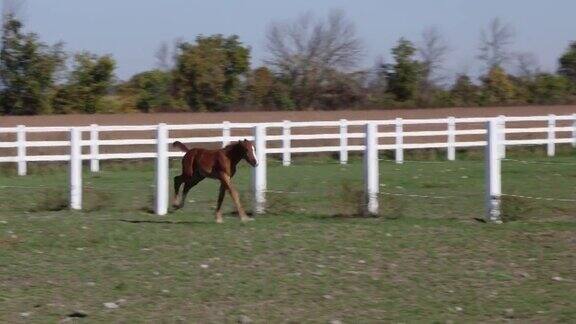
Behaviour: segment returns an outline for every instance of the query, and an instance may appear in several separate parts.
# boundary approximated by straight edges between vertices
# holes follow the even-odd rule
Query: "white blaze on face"
[[[252,155],[256,163],[257,166],[259,163],[258,158],[257,160],[257,155],[253,144],[251,144],[252,151]]]

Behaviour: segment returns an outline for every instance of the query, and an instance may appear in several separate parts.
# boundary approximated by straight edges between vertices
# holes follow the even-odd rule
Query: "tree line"
[[[0,53],[0,114],[9,115],[63,114],[72,113],[120,113],[125,112],[278,110],[339,109],[413,107],[432,107],[543,104],[566,104],[576,102],[576,41],[571,43],[559,59],[559,69],[554,73],[540,71],[534,56],[528,53],[515,53],[510,50],[514,36],[511,27],[496,18],[481,32],[477,59],[485,71],[478,79],[464,73],[451,77],[445,73],[444,64],[451,47],[436,27],[426,29],[417,43],[401,37],[391,51],[392,61],[381,60],[370,69],[358,68],[364,54],[364,48],[353,23],[337,10],[320,19],[307,13],[294,20],[271,23],[266,31],[266,47],[268,58],[262,66],[251,67],[251,49],[235,35],[201,35],[191,42],[178,40],[171,46],[164,42],[156,52],[157,68],[136,74],[126,81],[119,81],[115,75],[116,63],[112,55],[97,55],[87,52],[67,53],[62,43],[51,45],[42,42],[37,34],[23,31],[23,23],[13,15],[7,15],[3,23]]]

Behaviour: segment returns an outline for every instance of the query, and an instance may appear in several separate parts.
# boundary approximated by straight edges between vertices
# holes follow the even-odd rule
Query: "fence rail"
[[[0,162],[16,162],[20,176],[26,174],[27,162],[44,161],[70,161],[70,209],[82,209],[82,160],[90,160],[91,171],[99,171],[99,160],[154,158],[156,163],[154,211],[159,215],[165,215],[168,211],[169,183],[169,158],[181,156],[182,152],[170,152],[169,143],[178,140],[185,143],[220,143],[224,145],[238,139],[247,138],[253,139],[259,164],[254,168],[252,174],[253,206],[256,213],[265,213],[267,187],[266,170],[266,159],[268,154],[282,154],[283,165],[290,165],[291,153],[340,152],[340,163],[347,163],[349,151],[364,151],[365,210],[367,214],[378,214],[379,201],[379,150],[395,150],[395,163],[403,163],[404,151],[408,149],[446,148],[448,160],[454,160],[456,147],[485,147],[485,162],[486,186],[485,190],[486,220],[496,223],[501,223],[501,197],[508,195],[501,192],[501,162],[506,156],[506,146],[517,145],[546,145],[548,155],[553,157],[558,143],[568,143],[576,147],[576,114],[564,116],[541,116],[481,118],[456,118],[408,120],[401,119],[376,121],[338,121],[262,123],[257,124],[224,122],[220,124],[182,125],[107,126],[91,125],[87,127],[24,127],[0,128],[2,134],[11,133],[16,134],[15,141],[0,142],[0,148],[15,148],[16,155],[0,156]],[[155,131],[155,139],[124,139],[100,140],[100,133],[110,131]],[[134,145],[155,145],[154,152],[122,153],[100,153],[100,147]],[[27,133],[46,133],[51,132],[68,132],[69,141],[27,141]],[[69,147],[69,154],[51,155],[27,155],[27,147],[60,147]],[[221,130],[223,136],[170,137],[170,131],[194,130]],[[303,140],[338,140],[340,145],[296,146],[294,142]],[[335,128],[330,132],[311,134],[293,134],[292,130],[298,128],[312,128],[316,130],[320,127]],[[410,125],[421,126],[439,124],[444,130],[409,130]],[[514,134],[533,134],[542,138],[509,139],[505,136]],[[252,134],[247,136],[231,136],[234,129],[252,130]],[[508,127],[517,122],[546,123],[545,127],[520,125]],[[419,143],[408,143],[405,139],[424,137],[426,141]],[[479,124],[476,128],[458,129],[457,127],[468,123]],[[458,141],[458,136],[477,136],[477,140]],[[279,128],[281,135],[269,134],[268,129]],[[267,142],[279,142],[282,147],[268,147]],[[350,127],[361,127],[361,132],[350,132]],[[82,154],[82,147],[89,147],[90,154]],[[393,131],[381,131],[378,127],[391,127]],[[83,132],[89,133],[89,140],[82,140]],[[393,140],[391,144],[380,143],[380,139]],[[360,145],[348,141],[362,139]],[[568,126],[558,126],[558,122],[571,124]],[[551,198],[518,197],[537,199],[555,199]],[[438,137],[443,137],[442,141],[433,141]]]
[[[254,141],[254,135],[241,136],[233,135],[235,131],[241,130],[248,131],[257,126],[262,126],[266,131],[264,143],[275,143],[272,148],[267,144],[266,154],[280,154],[284,165],[291,165],[291,154],[302,153],[339,152],[341,163],[345,164],[348,159],[348,152],[364,151],[365,147],[361,141],[365,138],[365,130],[358,128],[369,123],[376,125],[376,141],[379,150],[393,150],[396,154],[396,161],[402,164],[404,150],[434,148],[446,149],[448,160],[454,160],[456,148],[482,147],[486,145],[484,124],[493,118],[484,117],[460,118],[449,117],[437,119],[353,120],[293,122],[289,121],[265,123],[234,123],[226,121],[222,123],[165,125],[168,142],[179,141],[190,144],[211,143],[220,143],[224,146],[230,142],[246,138]],[[27,162],[69,161],[71,141],[67,139],[46,140],[29,140],[27,134],[69,133],[72,128],[87,136],[80,140],[80,146],[88,149],[89,153],[80,154],[83,160],[90,160],[91,170],[97,173],[100,168],[99,161],[114,159],[145,159],[158,157],[153,148],[146,152],[127,152],[101,153],[101,149],[107,147],[148,146],[152,147],[158,144],[158,137],[153,133],[158,131],[159,125],[137,125],[113,126],[95,125],[76,127],[28,127],[22,125],[15,127],[0,127],[0,135],[15,134],[10,141],[0,141],[0,149],[8,149],[11,153],[0,153],[0,163],[17,163],[19,175],[27,174]],[[566,143],[576,146],[576,114],[560,116],[551,115],[543,116],[498,117],[503,127],[501,144],[504,155],[505,146],[528,145],[546,145],[549,156],[555,155],[555,145]],[[112,139],[102,139],[103,134],[114,136],[116,131],[127,135],[133,132],[149,132],[149,138]],[[217,131],[222,133],[218,136],[210,135],[180,137],[170,133],[183,131]],[[58,148],[65,150],[65,154],[28,154],[30,148]],[[295,130],[311,130],[315,133],[305,134],[295,133]],[[181,156],[181,152],[168,152],[169,157]],[[539,123],[530,127],[515,124],[524,122],[530,124]],[[415,127],[433,127],[436,129],[409,129]],[[519,135],[530,138],[505,138]],[[303,141],[313,145],[297,145]],[[558,126],[558,121],[564,125]]]

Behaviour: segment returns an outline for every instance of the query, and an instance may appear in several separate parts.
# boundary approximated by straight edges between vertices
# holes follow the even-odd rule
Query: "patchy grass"
[[[576,318],[576,258],[576,202],[531,201],[527,209],[519,199],[510,208],[515,221],[497,226],[475,222],[472,218],[483,216],[483,161],[471,160],[442,163],[407,163],[403,165],[381,162],[381,192],[441,196],[437,199],[382,195],[381,218],[330,217],[345,214],[356,215],[363,165],[356,159],[348,166],[301,161],[288,169],[272,163],[269,169],[269,189],[290,193],[270,193],[270,213],[248,224],[241,224],[233,213],[229,197],[225,200],[227,216],[223,225],[214,224],[213,209],[217,196],[217,183],[205,181],[191,191],[184,209],[161,218],[143,211],[151,207],[153,176],[151,167],[106,169],[96,177],[85,173],[85,204],[90,211],[78,212],[31,208],[42,201],[42,193],[67,186],[66,172],[55,172],[21,178],[9,176],[0,177],[1,185],[22,187],[0,190],[0,322],[57,322],[70,316],[86,316],[85,320],[96,322],[232,322],[248,317],[255,322],[326,322],[337,319],[346,322],[491,322],[511,320],[522,322],[569,322]],[[504,193],[574,199],[575,157],[567,156],[546,161],[567,163],[550,165],[504,162],[503,169]],[[235,182],[243,192],[244,203],[249,207],[249,169],[243,165]],[[115,303],[119,308],[106,308],[103,303]]]

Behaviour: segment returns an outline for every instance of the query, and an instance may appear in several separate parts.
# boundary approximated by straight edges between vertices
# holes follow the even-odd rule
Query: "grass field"
[[[100,175],[84,174],[86,212],[65,211],[67,174],[59,167],[34,168],[29,176],[20,178],[5,170],[0,177],[0,254],[0,322],[56,322],[76,319],[88,322],[275,322],[441,322],[574,322],[576,312],[576,202],[545,201],[510,197],[504,200],[507,223],[497,226],[473,220],[483,216],[483,162],[473,154],[464,154],[456,162],[442,162],[425,155],[407,157],[426,160],[398,165],[384,160],[381,164],[381,218],[355,217],[362,185],[362,163],[358,159],[343,167],[324,158],[298,160],[292,167],[283,167],[271,160],[269,168],[269,212],[244,225],[233,214],[229,197],[225,202],[228,213],[223,225],[214,224],[213,213],[218,184],[206,181],[192,190],[184,209],[162,218],[149,213],[152,200],[153,168],[147,164],[104,164]],[[576,156],[572,153],[552,159],[530,155],[509,157],[541,163],[503,162],[503,188],[506,194],[576,199]],[[246,206],[251,206],[248,193],[249,169],[244,164],[236,180]],[[395,194],[429,195],[437,198],[399,196]]]

